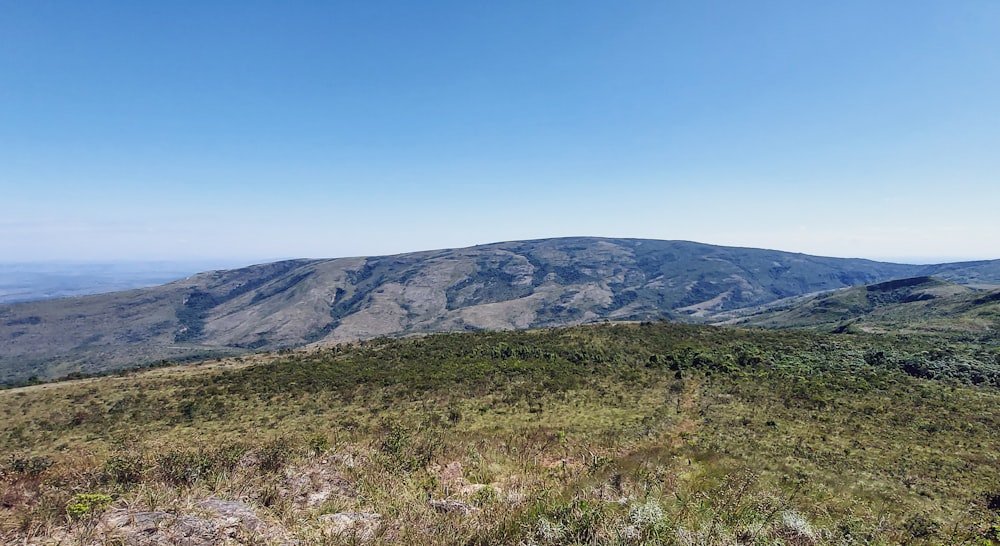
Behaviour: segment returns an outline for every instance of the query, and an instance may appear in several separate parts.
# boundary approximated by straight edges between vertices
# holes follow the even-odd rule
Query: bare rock
[[[355,496],[351,483],[343,474],[323,463],[319,463],[288,471],[283,492],[291,497],[297,508],[316,508],[332,497],[346,497],[350,498]]]
[[[459,494],[465,497],[469,497],[473,496],[482,490],[490,486],[483,484],[467,484],[462,486],[459,490]]]
[[[435,500],[433,499],[428,501],[428,505],[432,508],[440,512],[447,513],[457,513],[463,515],[468,515],[479,510],[474,506],[465,502],[453,499],[447,499]]]
[[[193,546],[216,544],[221,541],[224,529],[216,521],[189,515],[182,515],[177,517],[173,523],[166,531],[166,537],[171,544],[189,544]]]
[[[270,544],[294,544],[284,529],[270,526],[260,519],[251,507],[240,501],[209,498],[197,503],[204,514],[177,514],[160,511],[111,510],[103,518],[102,532],[105,542],[112,541],[130,546],[167,546],[181,544],[188,546],[210,546],[220,544],[264,541]]]
[[[199,506],[207,511],[211,512],[223,519],[226,527],[234,527],[239,526],[253,532],[261,532],[265,530],[267,526],[261,521],[253,510],[243,502],[213,498],[208,498],[199,503]]]
[[[372,540],[376,536],[382,514],[362,512],[344,512],[322,515],[318,518],[323,525],[324,534],[336,536],[349,536],[364,541]]]
[[[164,520],[172,520],[176,517],[170,513],[159,511],[154,511],[132,512],[125,510],[115,510],[109,512],[106,517],[106,524],[113,528],[122,528],[129,527],[138,532],[152,533],[156,531]]]
[[[177,544],[183,544],[191,546],[207,546],[220,543],[222,539],[219,526],[211,520],[187,515],[177,515],[160,511],[137,511],[117,510],[108,514],[105,520],[104,533],[106,538],[115,537],[128,546],[165,546]]]
[[[455,461],[450,463],[440,470],[439,474],[441,481],[456,482],[460,482],[464,481],[464,474],[462,465],[459,461]]]

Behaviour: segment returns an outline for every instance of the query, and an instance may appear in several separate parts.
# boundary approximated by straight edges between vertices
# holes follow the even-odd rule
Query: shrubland
[[[263,354],[0,391],[0,444],[3,448],[0,535],[8,543],[154,544],[170,535],[251,544],[768,544],[1000,544],[1000,349],[995,345],[935,337],[764,331],[661,323],[613,324],[519,332],[483,332],[376,340],[317,349]],[[200,523],[221,505],[236,511],[244,526]]]

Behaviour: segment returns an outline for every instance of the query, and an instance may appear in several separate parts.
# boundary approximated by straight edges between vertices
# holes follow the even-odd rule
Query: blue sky
[[[1000,3],[988,0],[930,1],[558,1],[74,2],[0,0],[0,260],[249,260],[383,254],[521,239],[579,235],[681,239],[829,255],[915,261],[1000,258]]]

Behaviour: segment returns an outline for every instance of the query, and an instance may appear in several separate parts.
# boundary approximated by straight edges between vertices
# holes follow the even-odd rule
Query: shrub
[[[230,443],[222,446],[215,450],[212,455],[217,472],[228,472],[234,470],[240,463],[243,457],[247,452],[249,448],[243,443]]]
[[[129,451],[118,451],[114,453],[105,460],[103,467],[103,475],[104,481],[117,484],[126,485],[138,483],[142,480],[146,464],[145,458],[142,453],[135,451],[127,450]]]
[[[210,473],[214,466],[212,458],[202,451],[195,452],[187,451],[171,450],[157,457],[157,473],[162,480],[173,485],[191,485],[204,476]]]
[[[262,445],[257,451],[258,466],[261,472],[266,473],[275,473],[283,469],[291,460],[294,454],[294,447],[291,441],[284,437],[278,437]]]
[[[318,433],[311,436],[308,440],[308,448],[313,455],[319,455],[327,451],[330,446],[330,442],[328,438],[325,434]]]
[[[908,535],[913,539],[922,539],[931,537],[937,534],[939,528],[939,524],[927,515],[922,513],[918,513],[909,518],[905,524],[905,529]]]
[[[495,503],[499,498],[496,490],[488,485],[476,491],[472,499],[474,504],[479,507],[483,507]]]
[[[74,496],[70,502],[66,507],[67,516],[72,520],[92,519],[93,517],[107,509],[111,505],[112,499],[109,495],[97,493],[82,493]]]
[[[556,543],[560,541],[566,533],[566,526],[558,522],[554,522],[543,516],[540,516],[535,527],[535,533],[536,537],[546,543]]]
[[[33,478],[37,477],[53,465],[52,459],[44,456],[34,456],[30,457],[11,454],[5,467],[5,470],[10,473]]]
[[[805,516],[794,510],[784,510],[781,515],[781,527],[782,535],[794,541],[813,543],[817,538],[816,532]]]

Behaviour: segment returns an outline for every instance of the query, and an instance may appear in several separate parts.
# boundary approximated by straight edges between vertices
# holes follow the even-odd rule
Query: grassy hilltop
[[[591,326],[518,332],[446,334],[396,340],[380,339],[323,349],[264,354],[0,392],[0,443],[4,450],[0,527],[5,542],[61,540],[65,543],[156,544],[155,540],[265,544],[520,544],[999,544],[1000,535],[1000,345],[930,336],[838,335],[644,323]]]

